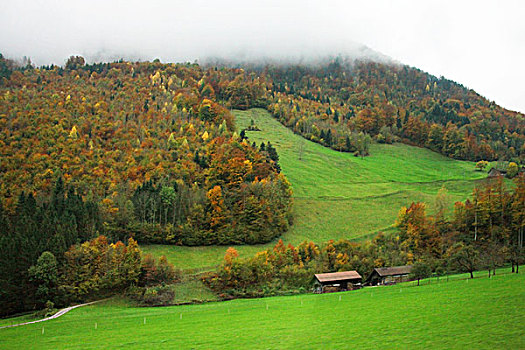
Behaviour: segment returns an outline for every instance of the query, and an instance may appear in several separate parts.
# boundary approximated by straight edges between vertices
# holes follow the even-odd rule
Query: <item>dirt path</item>
[[[54,319],[59,317],[76,308],[93,304],[103,301],[104,300],[100,300],[92,302],[77,305],[68,307],[60,310],[58,312],[51,316],[43,319],[27,322],[11,325],[4,326],[0,327],[0,329],[7,328],[16,327],[18,326],[30,324],[42,322]]]

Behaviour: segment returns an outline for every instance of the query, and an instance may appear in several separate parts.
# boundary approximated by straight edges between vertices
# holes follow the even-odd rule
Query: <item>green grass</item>
[[[207,287],[203,284],[201,280],[194,276],[183,275],[183,281],[175,285],[175,297],[173,301],[174,304],[188,303],[193,302],[200,302],[217,301],[218,299],[216,295]]]
[[[218,265],[223,259],[226,251],[228,247],[222,246],[185,247],[183,246],[157,245],[140,245],[144,253],[150,253],[158,258],[164,254],[175,267],[180,268],[190,273],[195,272],[209,271]],[[252,246],[247,245],[243,246],[235,246],[241,253],[244,257],[253,255],[258,252],[266,249],[270,245],[254,245]]]
[[[443,186],[447,189],[451,206],[456,201],[464,201],[470,194],[477,181],[486,177],[486,173],[474,171],[474,163],[454,160],[428,150],[403,144],[386,145],[372,144],[370,157],[358,158],[348,153],[338,152],[306,140],[282,125],[263,109],[254,109],[246,111],[234,111],[239,130],[247,127],[252,119],[262,131],[246,132],[250,142],[260,143],[270,141],[277,149],[282,170],[292,185],[294,193],[294,225],[281,238],[287,243],[297,244],[304,240],[312,240],[319,243],[332,239],[344,238],[362,240],[379,231],[390,230],[401,207],[410,205],[414,200],[429,203],[429,211],[433,210],[434,199],[439,189]],[[158,256],[165,255],[177,266],[186,269],[210,267],[220,262],[227,247],[199,247],[143,246],[144,250]],[[254,246],[235,246],[241,256],[249,256],[274,244],[274,242],[266,245]],[[302,147],[301,160],[298,153]]]
[[[39,319],[33,313],[29,313],[24,315],[2,319],[0,319],[0,327],[11,325],[15,324],[28,322],[33,321]]]
[[[351,292],[317,295],[312,294],[286,297],[278,297],[160,308],[134,308],[119,300],[77,309],[55,320],[42,323],[0,330],[0,349],[116,348],[237,349],[333,349],[360,348],[364,349],[405,348],[447,349],[454,348],[487,349],[517,349],[525,347],[523,328],[525,324],[525,274],[500,274],[491,279],[484,277],[471,280],[453,280],[413,287],[405,285],[369,288]]]

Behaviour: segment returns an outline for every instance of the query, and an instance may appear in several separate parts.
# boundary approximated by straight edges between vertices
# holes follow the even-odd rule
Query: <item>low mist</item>
[[[151,60],[158,58],[163,62],[204,62],[212,58],[221,58],[234,61],[261,59],[285,62],[311,62],[323,57],[339,55],[377,60],[392,60],[415,66],[437,76],[444,76],[471,88],[508,108],[525,111],[525,94],[520,83],[525,80],[525,70],[521,68],[525,59],[525,24],[521,17],[525,10],[519,1],[508,1],[500,5],[489,1],[466,1],[459,3],[452,1],[376,1],[372,2],[324,1],[134,1],[29,1],[19,0],[0,2],[0,52],[9,58],[19,59],[26,55],[37,65],[52,64],[63,65],[70,55],[83,55],[88,62],[109,61],[123,58],[129,60]]]
[[[328,56],[343,55],[358,58],[382,59],[386,57],[353,40],[351,31],[334,31],[329,21],[306,2],[290,2],[283,4],[277,1],[269,1],[260,6],[248,5],[239,1],[224,1],[219,4],[197,1],[189,3],[175,2],[117,1],[72,2],[26,3],[22,1],[5,6],[2,17],[3,30],[0,34],[2,52],[11,58],[29,57],[36,65],[49,64],[63,65],[70,55],[82,55],[89,62],[107,61],[123,58],[129,60],[152,60],[157,58],[164,62],[204,61],[214,57],[235,61],[268,60],[289,62],[306,60],[311,61]],[[22,18],[13,13],[24,14]]]

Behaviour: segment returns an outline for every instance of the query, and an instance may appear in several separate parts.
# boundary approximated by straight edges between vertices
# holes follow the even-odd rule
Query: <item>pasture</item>
[[[306,140],[281,124],[264,109],[252,109],[245,111],[234,111],[239,132],[253,121],[262,131],[246,131],[250,143],[271,142],[278,152],[282,170],[292,185],[294,193],[294,225],[281,237],[287,243],[297,244],[304,240],[311,240],[317,243],[344,238],[356,240],[362,240],[370,237],[379,231],[390,231],[400,209],[414,201],[427,202],[432,213],[436,194],[442,186],[447,188],[451,210],[454,202],[466,200],[477,182],[486,177],[486,172],[474,171],[474,163],[450,159],[432,151],[399,143],[391,145],[375,144],[371,145],[371,156],[362,159],[349,153],[338,152]],[[155,245],[143,247],[144,251],[159,256],[163,254],[176,266],[185,269],[206,269],[220,263],[227,247],[182,247]],[[251,246],[235,246],[241,256],[250,256],[275,244],[274,242],[265,245]]]
[[[443,279],[417,287],[406,284],[384,287],[365,288],[357,291],[317,295],[313,294],[232,301],[158,308],[135,308],[116,298],[107,302],[77,309],[55,320],[19,327],[0,330],[0,349],[61,349],[129,348],[226,349],[239,348],[264,349],[331,348],[335,349],[356,348],[370,349],[385,348],[421,348],[444,349],[455,348],[490,349],[499,348],[516,349],[525,347],[523,328],[525,321],[525,274],[503,274],[501,270],[491,279],[481,270],[474,280]]]

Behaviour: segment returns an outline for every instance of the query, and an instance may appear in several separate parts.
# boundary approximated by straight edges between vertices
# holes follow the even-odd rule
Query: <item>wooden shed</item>
[[[391,267],[375,268],[367,280],[367,283],[371,285],[377,285],[392,284],[402,282],[409,281],[409,275],[412,268],[411,264],[406,266],[399,266]]]
[[[493,168],[490,169],[488,173],[488,177],[492,177],[505,176],[507,172],[504,170],[497,169],[493,167]]]
[[[360,274],[356,271],[343,271],[345,272],[325,273],[319,274],[315,274],[316,286],[315,291],[321,293],[329,291],[340,291],[357,289],[361,287],[362,278]]]
[[[495,168],[491,168],[488,173],[488,178],[502,176],[507,176],[507,170],[504,170]],[[525,173],[525,167],[523,166],[521,167],[519,167],[518,170],[517,176]]]

